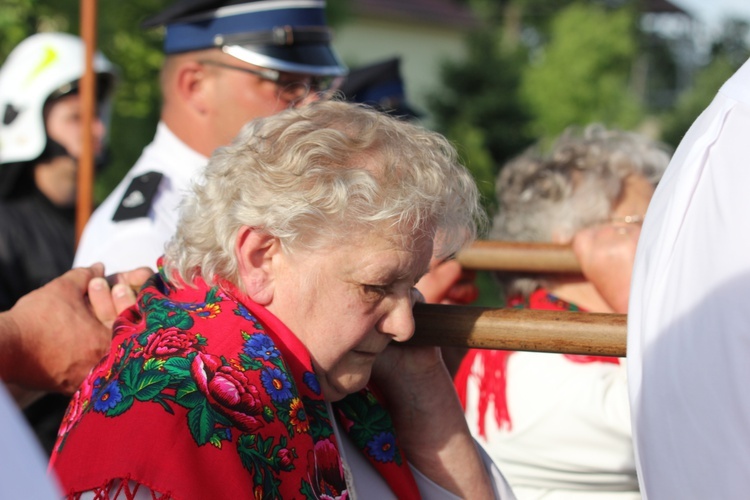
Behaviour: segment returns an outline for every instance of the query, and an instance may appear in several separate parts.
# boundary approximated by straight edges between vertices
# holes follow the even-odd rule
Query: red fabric
[[[463,359],[454,378],[454,382],[463,408],[467,407],[467,388],[470,377],[478,378],[479,395],[478,400],[478,431],[480,436],[486,439],[486,417],[490,402],[494,402],[494,416],[499,429],[512,429],[512,421],[507,402],[507,364],[509,359],[516,351],[471,349]],[[538,289],[530,295],[528,301],[524,301],[521,297],[514,297],[508,301],[508,306],[516,308],[527,308],[537,310],[570,311],[585,311],[575,305],[571,304],[556,297],[543,289]],[[619,364],[619,359],[613,357],[563,354],[564,358],[574,363],[602,363]],[[477,360],[482,371],[478,373]]]
[[[309,498],[344,499],[348,497],[339,450],[307,349],[277,318],[227,283],[212,288],[201,282],[196,287],[174,288],[157,274],[139,295],[139,302],[118,320],[110,353],[92,372],[70,403],[51,462],[68,498],[76,498],[79,491],[95,490],[104,499],[114,480],[123,479],[120,494],[131,497],[129,479],[156,492],[155,498],[176,499],[235,498]],[[366,389],[333,404],[344,429],[400,498],[420,498],[416,483],[399,448],[390,417],[372,392]]]

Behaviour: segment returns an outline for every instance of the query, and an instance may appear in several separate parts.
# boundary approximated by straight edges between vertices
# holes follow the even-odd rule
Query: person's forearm
[[[493,498],[492,484],[469,430],[447,369],[443,368],[435,373],[426,373],[416,379],[409,379],[409,383],[394,385],[387,389],[389,399],[409,402],[405,404],[396,405],[390,409],[399,438],[409,462],[433,481],[449,491],[463,498]]]
[[[7,382],[15,382],[14,374],[16,373],[15,364],[20,358],[19,353],[20,332],[17,325],[13,319],[11,310],[0,313],[0,380]]]

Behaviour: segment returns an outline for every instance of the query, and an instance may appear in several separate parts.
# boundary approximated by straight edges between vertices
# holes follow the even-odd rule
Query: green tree
[[[550,138],[562,132],[567,126],[598,121],[613,126],[628,128],[635,126],[644,116],[642,106],[629,88],[629,75],[637,53],[636,32],[636,13],[632,8],[623,7],[612,10],[597,4],[574,3],[561,11],[552,21],[549,42],[537,59],[524,69],[521,92],[533,115],[531,133],[536,136]]]
[[[676,147],[694,121],[710,103],[723,84],[750,56],[750,47],[747,42],[750,25],[747,21],[735,19],[729,19],[724,22],[721,31],[722,35],[712,44],[711,57],[706,65],[698,71],[693,80],[693,84],[679,96],[674,108],[662,115],[662,139],[669,144]]]
[[[164,8],[171,0],[129,0],[125,2],[99,2],[97,16],[97,46],[118,68],[119,78],[115,94],[109,133],[110,152],[108,166],[96,176],[95,199],[99,201],[104,198],[130,167],[153,135],[158,116],[159,106],[158,71],[162,61],[160,30],[141,30],[140,23],[146,18]],[[3,15],[0,21],[0,58],[4,59],[16,44],[28,36],[38,31],[58,31],[80,34],[80,8],[78,0],[4,0]]]
[[[152,139],[159,116],[161,96],[158,81],[158,74],[164,57],[162,51],[163,29],[141,29],[141,22],[160,11],[175,0],[98,1],[97,24],[97,47],[119,68],[119,78],[113,105],[109,134],[109,158],[107,166],[97,174],[94,195],[96,201],[102,201],[139,157],[144,146]],[[4,60],[7,55],[21,40],[38,31],[58,31],[80,34],[80,0],[3,0],[0,22],[0,60]],[[329,0],[327,13],[332,25],[342,24],[351,14],[347,0]]]
[[[435,119],[435,127],[456,143],[464,161],[474,174],[488,206],[494,204],[494,180],[500,165],[517,154],[532,142],[526,133],[529,117],[518,97],[520,70],[526,58],[525,50],[521,47],[509,50],[499,41],[502,34],[493,28],[477,31],[467,40],[468,56],[463,62],[447,62],[442,70],[443,89],[429,98],[429,107]]]

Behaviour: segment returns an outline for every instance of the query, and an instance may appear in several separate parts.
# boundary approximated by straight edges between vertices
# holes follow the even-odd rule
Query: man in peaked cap
[[[352,69],[341,85],[339,90],[347,100],[366,104],[398,117],[409,119],[417,119],[422,115],[407,103],[404,85],[400,70],[400,57],[395,57]]]
[[[75,259],[76,267],[102,261],[109,272],[126,271],[143,265],[154,267],[176,225],[180,198],[214,149],[229,143],[247,121],[315,100],[320,92],[333,88],[346,71],[330,45],[331,33],[325,21],[324,0],[182,0],[144,23],[146,27],[165,26],[164,50],[166,55],[160,78],[163,103],[155,138],[123,180],[95,212],[84,230]]]

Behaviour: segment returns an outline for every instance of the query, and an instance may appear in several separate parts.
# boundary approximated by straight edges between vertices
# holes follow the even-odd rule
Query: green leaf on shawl
[[[215,446],[216,448],[221,449],[223,444],[222,441],[231,441],[231,435],[229,429],[216,429],[212,435],[209,441],[211,445]]]
[[[343,414],[346,419],[352,421],[352,425],[349,431],[349,435],[357,446],[361,448],[365,446],[372,438],[372,436],[382,432],[391,432],[393,428],[392,420],[387,412],[373,399],[366,397],[363,393],[359,392],[350,395],[335,404],[335,407]]]
[[[255,371],[259,370],[264,366],[261,361],[250,357],[243,353],[242,352],[239,356],[242,365],[245,370],[255,370]]]
[[[188,312],[182,309],[171,307],[156,307],[148,314],[146,323],[147,327],[147,333],[154,332],[161,328],[168,328],[173,327],[182,330],[187,330],[193,326],[194,321]],[[145,343],[141,342],[142,346]]]
[[[321,439],[330,437],[333,433],[325,403],[323,400],[313,400],[307,397],[303,397],[303,403],[306,415],[308,419],[310,432],[314,440],[317,441]]]
[[[313,490],[311,484],[303,479],[302,484],[300,491],[304,496],[305,500],[315,500],[318,498]]]
[[[143,368],[144,370],[159,369],[164,365],[165,361],[162,359],[154,358],[150,358],[144,363]]]
[[[184,407],[191,409],[195,407],[206,400],[205,395],[199,391],[194,381],[190,379],[183,379],[177,387],[175,402]]]
[[[207,293],[204,300],[206,304],[210,304],[218,302],[221,300],[218,296],[218,286],[213,286]]]
[[[276,403],[276,414],[279,420],[285,424],[290,431],[291,434],[294,434],[291,432],[290,419],[291,418],[290,411],[290,407],[291,399],[286,401]]]
[[[114,417],[119,415],[130,409],[134,402],[134,397],[131,395],[123,395],[122,400],[116,404],[113,408],[109,409],[105,414],[110,417]]]
[[[275,470],[271,465],[273,457],[268,454],[272,450],[273,440],[270,436],[268,440],[256,439],[256,435],[241,435],[238,441],[238,451],[243,465],[253,476],[253,481],[255,485],[261,485],[264,497],[269,498],[280,498],[280,493],[278,489],[280,485],[280,480],[275,477]]]
[[[211,437],[209,441],[210,444],[219,449],[223,448],[222,447],[222,439],[215,432]]]
[[[264,406],[263,410],[262,415],[265,421],[268,423],[272,422],[274,419],[274,413],[273,409],[269,406]]]
[[[207,402],[204,402],[196,406],[187,413],[189,428],[194,439],[199,446],[208,443],[214,432],[215,420],[213,410],[209,408]]]
[[[151,401],[158,404],[167,412],[172,415],[175,415],[174,411],[171,407],[167,402],[167,400],[174,401],[174,399],[164,394],[160,394]]]
[[[147,401],[154,398],[166,388],[170,380],[169,374],[156,370],[148,370],[141,373],[137,381],[134,394],[135,398],[141,401]]]
[[[143,358],[129,358],[126,362],[119,376],[121,384],[121,392],[124,396],[128,395],[132,396],[136,391],[137,382],[143,366],[144,361]]]
[[[179,380],[191,377],[190,370],[191,360],[190,358],[170,357],[164,364],[164,368],[172,377],[173,381],[179,381]]]

